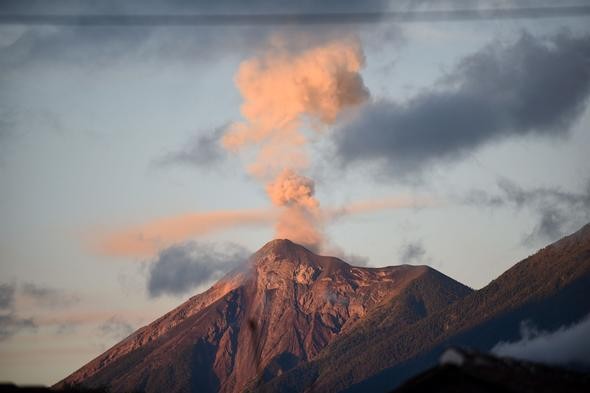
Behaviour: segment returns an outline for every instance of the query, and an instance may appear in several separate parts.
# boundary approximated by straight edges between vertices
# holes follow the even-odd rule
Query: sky
[[[560,17],[413,21],[370,20],[363,23],[297,24],[246,22],[190,26],[120,24],[115,26],[35,24],[4,17],[0,29],[0,381],[53,384],[131,333],[207,287],[274,237],[288,237],[320,253],[338,256],[352,264],[372,267],[405,264],[426,264],[473,288],[481,288],[513,264],[590,221],[590,110],[590,30],[587,16],[563,13]],[[0,7],[0,15],[289,14],[318,15],[361,11],[383,16],[388,12],[424,12],[436,10],[542,7],[554,2],[533,1],[311,2],[254,1],[247,10],[237,0],[128,2],[40,1],[4,1]],[[562,6],[590,4],[566,0]]]

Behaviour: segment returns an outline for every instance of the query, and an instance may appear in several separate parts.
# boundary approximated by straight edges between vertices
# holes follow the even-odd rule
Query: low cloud
[[[14,284],[2,283],[4,284],[0,284],[0,310],[4,311],[12,309],[14,302],[14,298],[15,288]]]
[[[464,200],[469,204],[492,207],[511,207],[517,210],[526,209],[533,212],[536,217],[537,221],[531,232],[525,236],[524,243],[532,245],[543,244],[554,241],[574,231],[590,221],[590,181],[587,181],[582,191],[578,192],[566,191],[556,187],[541,187],[526,189],[507,179],[500,179],[497,183],[499,192],[494,194],[481,190],[472,191]]]
[[[0,341],[3,341],[22,331],[27,330],[34,331],[38,327],[32,318],[23,318],[17,315],[15,308],[15,301],[16,285],[12,284],[4,283],[0,285]]]
[[[249,23],[230,23],[219,27],[211,26],[174,26],[165,24],[175,19],[170,15],[180,15],[179,19],[188,14],[221,14],[237,16],[250,13],[301,13],[367,11],[382,12],[390,6],[388,0],[359,1],[339,1],[319,2],[315,1],[275,2],[265,0],[244,2],[235,0],[211,1],[173,1],[159,0],[139,1],[135,0],[90,2],[80,1],[54,1],[50,2],[19,0],[5,0],[0,3],[0,11],[7,15],[32,15],[44,17],[49,26],[29,26],[21,24],[22,31],[6,45],[0,47],[0,70],[13,70],[34,64],[55,64],[80,65],[97,67],[136,59],[146,61],[165,58],[167,62],[188,61],[192,64],[219,60],[225,56],[244,55],[262,46],[270,35],[286,27],[257,23],[255,18]],[[82,19],[76,19],[77,25],[59,26],[60,17],[51,15],[89,16],[93,14],[98,21],[102,18],[102,25],[85,26]],[[319,27],[317,23],[311,26],[289,26],[291,33],[316,31],[318,38],[337,29],[331,25]],[[148,16],[151,22],[133,26],[133,20],[140,15]],[[337,30],[351,29],[350,24]],[[108,26],[118,21],[120,26]]]
[[[275,215],[271,210],[254,209],[250,210],[234,210],[191,213],[152,221],[145,224],[109,233],[100,233],[97,237],[90,239],[90,244],[94,250],[100,254],[110,256],[143,257],[150,257],[154,255],[160,250],[164,250],[174,244],[183,242],[193,237],[201,236],[231,228],[251,226],[269,225],[273,223]]]
[[[560,365],[579,365],[590,366],[590,317],[588,316],[578,323],[570,326],[564,326],[553,332],[540,332],[529,324],[525,323],[521,324],[521,340],[514,342],[499,342],[491,351],[497,355],[522,359],[549,364]]]
[[[127,337],[135,330],[134,327],[122,318],[117,316],[113,316],[103,323],[98,327],[99,333],[101,336],[118,341]]]
[[[191,239],[217,232],[240,227],[264,226],[269,227],[276,221],[277,211],[273,209],[245,209],[243,210],[225,210],[187,214],[159,219],[143,224],[122,229],[98,233],[86,240],[91,249],[95,252],[104,256],[145,258],[155,256],[159,251],[178,243],[182,243]],[[334,208],[325,207],[322,212],[321,220],[327,224],[344,217],[386,210],[432,207],[441,203],[432,198],[416,196],[399,196],[383,199],[358,201]]]
[[[32,300],[41,307],[56,308],[68,307],[77,303],[80,301],[79,297],[67,293],[62,290],[39,285],[32,283],[23,283],[20,288],[21,295]]]
[[[207,168],[220,163],[227,154],[225,150],[220,145],[220,140],[227,126],[223,126],[217,128],[211,132],[195,137],[179,150],[170,152],[155,161],[155,165],[159,167],[165,167],[177,165],[192,166],[192,167]]]
[[[35,331],[37,327],[35,323],[32,318],[21,318],[13,314],[9,314],[5,315],[0,315],[0,342],[7,339],[22,331],[28,330],[31,331]]]
[[[424,247],[421,241],[416,241],[414,242],[410,242],[402,246],[399,253],[401,262],[405,264],[419,263],[423,261],[426,254]]]
[[[79,302],[79,297],[61,290],[29,282],[23,283],[0,283],[0,341],[7,339],[23,331],[35,332],[39,327],[56,326],[56,332],[60,334],[72,331],[78,323],[60,317],[56,313],[69,307]],[[42,313],[34,318],[22,316],[22,310],[26,309],[30,312],[32,308],[35,312],[44,309],[52,309],[51,313],[44,315]]]
[[[458,161],[474,150],[490,143],[513,137],[564,137],[585,108],[590,91],[590,73],[587,66],[590,56],[590,36],[577,37],[565,32],[545,39],[524,32],[517,41],[511,44],[496,41],[460,61],[452,71],[440,79],[436,84],[404,102],[382,99],[371,102],[350,122],[333,133],[337,156],[343,164],[359,162],[377,162],[386,174],[401,180],[419,179],[420,175],[434,165]]]
[[[224,274],[243,263],[248,259],[250,252],[243,247],[233,244],[229,244],[221,246],[216,246],[194,242],[187,242],[171,246],[161,251],[149,267],[148,292],[151,297],[157,297],[165,294],[172,295],[182,295],[199,286],[220,278]]]
[[[323,209],[324,218],[330,221],[338,219],[342,217],[373,213],[385,210],[408,209],[416,209],[440,206],[441,202],[433,197],[415,196],[399,196],[377,199],[371,199],[352,202],[336,208],[327,207]]]

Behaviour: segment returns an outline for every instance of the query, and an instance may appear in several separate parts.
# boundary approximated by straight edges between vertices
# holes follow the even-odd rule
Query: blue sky
[[[298,34],[298,27],[76,27],[4,25],[0,28],[0,200],[0,379],[24,383],[54,383],[133,331],[205,288],[227,268],[226,260],[255,250],[274,237],[272,224],[238,226],[183,239],[183,246],[198,247],[196,265],[207,266],[192,284],[151,292],[148,285],[163,254],[127,257],[98,254],[87,240],[102,233],[196,212],[266,209],[270,206],[262,185],[244,170],[245,157],[222,153],[217,160],[171,160],[163,166],[163,157],[176,157],[203,137],[240,119],[241,96],[233,80],[242,61],[263,54],[271,37],[279,33],[287,42]],[[408,263],[429,265],[474,288],[480,288],[517,261],[590,220],[590,190],[588,85],[590,61],[589,30],[586,17],[549,19],[396,24],[380,24],[345,28],[360,41],[366,61],[360,74],[371,96],[365,104],[344,115],[307,149],[312,162],[305,175],[315,180],[316,197],[324,207],[337,207],[361,201],[400,198],[428,198],[436,202],[419,207],[388,208],[347,215],[326,225],[329,250],[352,262],[380,266]],[[506,57],[507,70],[515,64],[512,59],[522,49],[549,51],[548,57],[523,75],[546,72],[531,99],[531,116],[556,122],[550,129],[524,115],[515,120],[500,111],[498,127],[470,122],[466,133],[458,136],[444,123],[429,124],[427,119],[436,119],[434,98],[453,102],[466,90],[470,97],[489,98],[487,82],[502,83],[507,73],[478,72],[474,78],[465,79],[475,60],[485,62],[489,53]],[[307,28],[308,39],[303,51],[338,39],[341,28]],[[569,64],[586,71],[564,93],[549,83],[555,74],[567,81]],[[414,134],[392,142],[389,135],[403,132],[404,125],[416,127]],[[506,85],[490,103],[500,102],[517,88]],[[572,108],[554,109],[574,94]],[[98,12],[80,3],[75,12]],[[522,6],[530,3],[497,2],[498,6]],[[402,155],[415,148],[421,160]],[[388,9],[389,4],[375,1],[376,10]],[[166,3],[167,10],[184,10],[180,5]],[[460,7],[462,2],[445,2],[446,8]],[[430,140],[414,141],[418,132]],[[466,110],[455,107],[461,120]],[[196,11],[210,10],[206,3]]]

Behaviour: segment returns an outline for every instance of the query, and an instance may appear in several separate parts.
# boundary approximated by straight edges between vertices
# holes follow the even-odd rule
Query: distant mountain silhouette
[[[455,348],[451,348],[442,354],[440,364],[406,382],[392,393],[420,393],[424,392],[435,393],[550,393],[556,392],[565,393],[582,393],[590,391],[590,375],[555,367],[507,358],[500,358],[489,355]]]
[[[50,393],[56,391],[48,387],[42,386],[18,386],[14,384],[8,383],[0,383],[0,393]],[[59,390],[64,393],[108,393],[107,389],[89,389],[80,387],[82,388],[70,388]]]

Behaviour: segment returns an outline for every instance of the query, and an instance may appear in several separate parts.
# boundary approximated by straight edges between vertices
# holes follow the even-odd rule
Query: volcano
[[[289,371],[318,357],[324,348],[370,316],[387,314],[387,320],[395,321],[398,329],[409,326],[471,293],[471,289],[429,267],[404,265],[379,268],[355,267],[335,257],[320,256],[291,241],[278,239],[266,244],[239,268],[231,272],[205,292],[195,296],[147,326],[140,329],[59,383],[55,387],[81,386],[90,388],[105,387],[112,392],[142,391],[147,392],[237,392],[255,390]]]
[[[448,346],[467,347],[486,353],[498,343],[519,340],[521,323],[528,321],[542,331],[554,331],[581,320],[590,313],[590,223],[577,232],[554,243],[518,263],[482,289],[475,291],[429,267],[404,265],[378,268],[355,267],[337,258],[318,255],[288,240],[272,240],[204,293],[195,296],[149,325],[140,329],[53,387],[105,388],[112,392],[338,392],[390,391],[409,378],[435,365],[439,356]]]

